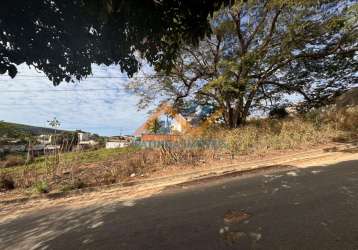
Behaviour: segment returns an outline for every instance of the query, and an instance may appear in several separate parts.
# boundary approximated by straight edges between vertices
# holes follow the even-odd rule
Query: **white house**
[[[129,145],[128,141],[107,141],[105,147],[107,148],[105,149],[121,148],[128,147]]]
[[[45,134],[41,134],[43,135],[39,135],[37,138],[37,141],[41,144],[42,144],[46,145],[51,144],[52,139],[52,135]]]
[[[89,141],[90,139],[91,134],[90,133],[82,132],[78,132],[78,140],[80,143],[85,141]]]

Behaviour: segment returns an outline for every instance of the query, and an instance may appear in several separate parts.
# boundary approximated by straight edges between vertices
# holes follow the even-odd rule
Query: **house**
[[[132,138],[125,136],[112,136],[114,137],[110,137],[106,142],[105,147],[106,149],[121,148],[128,147],[130,144],[132,140]]]
[[[143,135],[146,135],[152,134],[151,138],[158,137],[158,140],[161,135],[179,135],[185,133],[185,131],[191,127],[190,123],[181,113],[176,113],[170,105],[164,103],[158,107],[154,113],[148,118],[146,122],[141,125],[134,133],[134,137],[142,137],[143,140]],[[149,127],[151,122],[156,121],[154,120],[159,120],[160,124],[160,129],[158,129],[158,133],[154,133],[155,137],[151,131]],[[149,138],[148,136],[145,136],[145,138]]]
[[[107,141],[105,147],[107,149],[121,148],[128,147],[129,145],[129,143],[125,141]]]
[[[83,142],[88,141],[90,140],[91,134],[86,132],[81,132],[83,131],[77,133],[78,135],[78,139],[79,143]]]
[[[48,134],[42,134],[38,136],[37,137],[37,141],[41,144],[42,144],[46,145],[51,144],[52,140],[52,135]]]
[[[92,137],[91,133],[79,131],[77,134],[78,138],[78,148],[81,149],[90,148],[98,144],[98,142],[92,138]]]

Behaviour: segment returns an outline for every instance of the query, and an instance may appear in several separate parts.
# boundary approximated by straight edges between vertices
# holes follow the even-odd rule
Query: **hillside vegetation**
[[[33,126],[15,123],[11,123],[2,121],[0,121],[0,137],[8,137],[14,139],[20,139],[26,136],[35,136],[43,134],[51,134],[55,133],[55,129],[42,127]],[[62,130],[61,130],[57,130],[57,132],[66,132]]]

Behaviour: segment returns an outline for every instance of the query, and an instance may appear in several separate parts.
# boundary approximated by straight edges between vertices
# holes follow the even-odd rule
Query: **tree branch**
[[[263,25],[266,19],[268,13],[268,9],[266,8],[268,3],[269,3],[270,0],[267,0],[264,5],[263,7],[265,10],[261,19],[253,32],[253,34],[252,32],[247,40],[246,45],[248,48],[250,44],[256,35],[257,33]]]

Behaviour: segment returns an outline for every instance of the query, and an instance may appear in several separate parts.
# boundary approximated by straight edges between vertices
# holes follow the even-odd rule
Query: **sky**
[[[0,75],[0,120],[5,121],[44,127],[49,126],[47,121],[51,120],[55,117],[61,124],[59,129],[72,130],[79,129],[101,135],[111,135],[130,134],[146,120],[148,110],[138,110],[137,106],[138,98],[125,92],[124,85],[128,79],[125,74],[121,73],[119,66],[103,66],[93,65],[93,75],[84,80],[74,83],[68,83],[64,82],[55,87],[45,76],[44,74],[26,65],[20,65],[18,68],[18,75],[13,79],[6,75]]]

